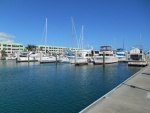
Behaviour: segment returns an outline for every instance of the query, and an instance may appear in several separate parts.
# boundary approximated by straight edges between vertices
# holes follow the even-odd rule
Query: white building
[[[8,55],[9,56],[13,54],[18,52],[22,52],[24,49],[24,48],[23,44],[18,43],[6,42],[0,42],[0,51],[5,50],[5,51]],[[1,56],[1,55],[0,54],[0,56]]]
[[[62,54],[67,51],[74,50],[79,50],[79,48],[71,48],[59,46],[54,46],[42,45],[38,45],[37,48],[38,53],[40,51],[42,51],[45,55],[47,53],[54,54],[54,53],[58,54]]]

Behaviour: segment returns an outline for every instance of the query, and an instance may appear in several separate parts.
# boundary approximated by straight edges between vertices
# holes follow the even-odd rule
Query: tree
[[[28,51],[36,51],[37,46],[29,44],[28,45],[26,48]]]
[[[8,56],[5,50],[1,50],[1,55],[2,59]]]

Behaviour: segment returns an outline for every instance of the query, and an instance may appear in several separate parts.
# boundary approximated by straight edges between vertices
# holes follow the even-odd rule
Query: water
[[[135,73],[141,69],[141,67],[130,67],[125,63],[119,63],[107,65],[104,67],[101,65],[92,66],[94,65],[82,66],[76,66],[69,64],[39,64],[38,62],[34,63],[17,63],[14,61],[0,61],[0,113],[76,113],[80,111],[99,98],[105,94]]]

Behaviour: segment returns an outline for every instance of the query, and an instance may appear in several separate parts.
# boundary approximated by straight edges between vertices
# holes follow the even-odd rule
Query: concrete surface
[[[83,110],[79,113],[150,113],[150,65],[141,70],[137,73],[121,84],[116,88],[111,91],[110,92],[99,99]]]

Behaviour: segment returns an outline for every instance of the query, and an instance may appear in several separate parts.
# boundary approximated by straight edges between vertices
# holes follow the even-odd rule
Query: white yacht
[[[69,58],[65,55],[60,55],[59,57],[59,61],[62,63],[70,63]]]
[[[146,57],[143,51],[142,47],[132,47],[129,54],[128,65],[131,66],[146,66],[148,63],[146,59]]]
[[[127,56],[126,58],[127,52],[122,48],[118,48],[116,52],[117,58],[118,56],[118,61],[126,61]]]
[[[77,51],[74,51],[74,54],[72,56],[68,56],[70,63],[75,64],[88,64],[91,60],[92,62],[91,51],[92,50],[81,50]]]
[[[30,61],[31,62],[31,61],[38,61],[39,60],[39,54],[34,52],[21,52],[20,55],[18,55],[18,57],[17,57],[17,62],[27,62],[27,61]],[[18,54],[19,54],[19,53]]]
[[[94,62],[92,63],[97,64],[106,64],[117,63],[118,61],[118,59],[115,52],[113,50],[111,46],[101,46],[100,49],[99,55],[97,56],[93,56]]]
[[[39,59],[40,63],[52,63],[57,62],[57,58],[54,56],[42,56],[40,60]]]

